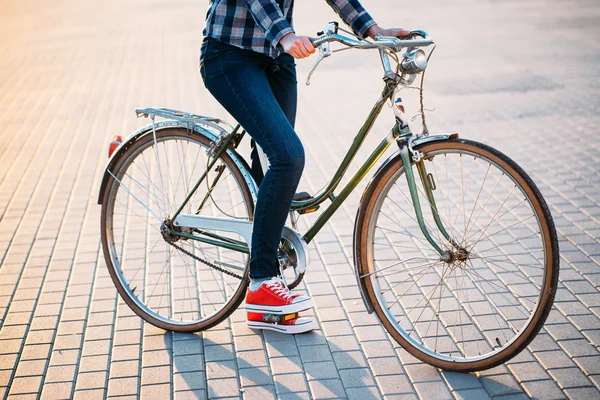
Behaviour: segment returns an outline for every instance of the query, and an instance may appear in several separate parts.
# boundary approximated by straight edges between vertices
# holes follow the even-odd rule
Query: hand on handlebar
[[[293,32],[287,34],[281,38],[280,42],[285,51],[290,54],[295,58],[300,59],[308,57],[312,54],[315,53],[315,49],[309,37],[297,35]]]
[[[376,24],[369,27],[366,33],[371,39],[375,39],[379,34],[386,37],[395,37],[402,38],[407,37],[411,35],[411,31],[401,28],[383,28]]]

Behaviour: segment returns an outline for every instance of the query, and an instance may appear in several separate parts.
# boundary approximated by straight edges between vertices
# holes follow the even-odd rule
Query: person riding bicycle
[[[200,59],[200,70],[205,86],[214,97],[241,125],[266,154],[270,165],[263,177],[256,149],[253,144],[252,159],[252,174],[260,187],[255,208],[250,259],[250,283],[246,297],[248,324],[251,328],[271,329],[286,333],[302,333],[313,329],[317,326],[311,318],[299,317],[297,313],[313,306],[309,297],[290,291],[281,277],[277,254],[283,228],[304,167],[305,159],[303,146],[294,129],[297,103],[297,84],[294,58],[302,59],[316,52],[308,36],[296,35],[292,22],[294,0],[211,0],[207,13]],[[343,20],[360,38],[374,38],[378,35],[402,37],[411,33],[403,28],[387,29],[379,27],[358,0],[325,0]],[[291,319],[276,322],[262,316],[289,315]]]

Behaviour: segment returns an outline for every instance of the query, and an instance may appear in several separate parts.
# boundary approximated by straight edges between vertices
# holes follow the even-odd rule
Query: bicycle
[[[528,175],[512,159],[484,144],[460,138],[455,134],[429,134],[423,119],[423,133],[412,134],[398,92],[424,73],[435,44],[426,32],[418,30],[405,39],[382,37],[369,41],[342,35],[336,23],[330,23],[314,42],[320,55],[308,78],[324,58],[344,49],[377,49],[384,69],[384,88],[330,182],[315,196],[303,194],[296,197],[290,211],[292,226],[284,229],[278,260],[291,288],[300,284],[308,263],[308,244],[393,143],[399,150],[382,163],[369,182],[358,206],[354,230],[354,269],[362,298],[369,313],[375,313],[389,334],[412,355],[436,367],[458,371],[475,371],[494,367],[514,357],[532,341],[545,321],[553,303],[558,279],[558,245],[553,221],[543,197]],[[153,325],[172,331],[198,331],[210,328],[227,318],[242,303],[248,283],[248,264],[254,203],[258,190],[247,165],[236,150],[246,131],[217,118],[162,108],[136,109],[137,115],[151,118],[151,124],[130,135],[111,155],[100,189],[102,245],[110,275],[122,298],[135,313]],[[387,101],[392,101],[396,124],[338,194],[333,194]],[[296,218],[319,208],[328,199],[331,203],[303,235],[297,232]],[[332,42],[344,46],[332,51]]]

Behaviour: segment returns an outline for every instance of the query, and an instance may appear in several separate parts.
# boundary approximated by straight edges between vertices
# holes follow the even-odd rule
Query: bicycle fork
[[[407,139],[401,139],[397,141],[400,151],[400,156],[402,160],[406,177],[418,224],[423,234],[427,240],[441,256],[444,261],[452,255],[443,250],[430,233],[425,222],[420,202],[418,190],[412,166],[411,157],[409,153],[409,145]],[[425,196],[429,203],[434,220],[443,237],[455,247],[459,248],[458,244],[450,235],[445,228],[439,214],[433,193],[436,188],[431,174],[428,175],[423,159],[417,156],[418,160],[414,161],[423,187]]]
[[[452,258],[452,253],[444,250],[434,239],[428,229],[424,219],[419,197],[418,189],[412,167],[412,160],[415,163],[424,191],[425,196],[429,203],[435,223],[444,238],[457,249],[460,248],[459,244],[452,238],[445,228],[441,220],[434,197],[433,192],[436,189],[432,174],[428,174],[423,159],[423,155],[417,150],[412,149],[410,140],[414,137],[410,131],[403,108],[402,101],[399,97],[395,103],[394,111],[397,123],[397,128],[400,134],[396,141],[399,147],[401,157],[414,209],[418,224],[423,234],[427,240],[440,255],[443,261],[450,262]]]

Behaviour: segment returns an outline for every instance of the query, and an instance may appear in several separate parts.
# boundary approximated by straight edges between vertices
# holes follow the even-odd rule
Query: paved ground
[[[600,135],[597,128],[600,122],[600,8],[596,0],[546,1],[432,1],[414,5],[392,1],[363,0],[381,24],[425,28],[437,39],[438,47],[427,76],[426,103],[431,108],[430,127],[435,131],[459,131],[463,136],[490,143],[513,157],[533,176],[551,206],[561,242],[561,273],[557,301],[544,329],[529,348],[508,364],[480,374],[445,373],[419,362],[389,340],[373,316],[367,316],[351,279],[352,226],[359,190],[311,247],[312,260],[305,287],[315,300],[320,330],[303,336],[257,335],[244,328],[242,312],[213,330],[197,335],[175,335],[141,323],[122,303],[109,280],[99,245],[99,212],[96,197],[109,139],[116,133],[127,134],[143,124],[133,114],[135,106],[158,105],[224,116],[202,85],[196,66],[206,1],[162,0],[113,0],[97,3],[69,0],[49,2],[5,0],[0,9],[0,396],[11,398],[91,398],[137,396],[144,398],[309,398],[346,397],[358,399],[384,398],[600,398]],[[298,129],[306,145],[309,163],[303,187],[315,192],[325,183],[379,92],[380,72],[377,58],[348,52],[326,61],[309,87],[301,87]],[[296,30],[312,34],[334,17],[323,1],[298,1]],[[369,144],[377,143],[392,119],[384,113]],[[302,81],[311,62],[298,63]]]

